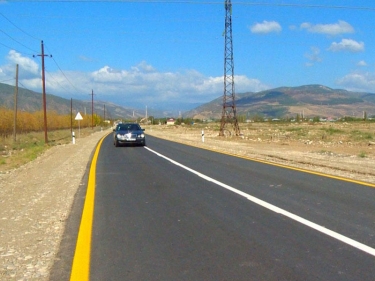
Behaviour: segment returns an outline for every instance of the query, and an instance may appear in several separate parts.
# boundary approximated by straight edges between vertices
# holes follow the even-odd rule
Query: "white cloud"
[[[38,64],[32,59],[25,57],[13,50],[10,50],[6,58],[7,62],[8,62],[6,65],[0,66],[0,70],[1,76],[5,76],[15,77],[15,72],[16,66],[18,63],[19,67],[19,79],[28,78],[32,78],[40,74]]]
[[[365,92],[369,92],[374,93],[375,91],[375,75],[374,73],[364,72],[366,73],[360,72],[354,72],[349,74],[348,74],[341,78],[336,81],[337,84],[343,87],[348,90],[352,91]]]
[[[271,88],[269,85],[263,84],[260,80],[252,78],[248,78],[247,76],[243,75],[239,75],[234,77],[234,80],[237,94],[238,93],[253,92],[257,92],[269,89]],[[223,80],[221,77],[221,84],[223,84]]]
[[[258,33],[265,34],[273,32],[280,32],[282,29],[281,25],[278,22],[274,21],[264,21],[261,23],[257,23],[250,27],[251,32],[254,33]]]
[[[110,95],[117,95],[120,91],[123,96],[128,96],[134,101],[142,102],[142,100],[146,100],[148,104],[161,104],[165,102],[186,103],[202,103],[207,102],[219,97],[223,94],[223,77],[207,77],[200,73],[194,70],[187,70],[183,72],[159,72],[153,67],[145,62],[132,67],[129,71],[114,71],[109,67],[105,67],[93,73],[95,78],[96,88],[99,88]],[[250,79],[245,76],[235,76],[235,80],[236,90],[240,92],[251,91],[258,91],[270,88],[255,79]],[[112,82],[119,83],[113,88],[109,88],[114,86]]]
[[[92,58],[81,55],[80,54],[79,59],[86,62],[90,62],[94,61]]]
[[[162,108],[167,104],[172,104],[179,105],[181,110],[189,104],[198,104],[208,102],[223,95],[223,77],[207,77],[200,73],[194,70],[187,70],[183,72],[159,72],[149,65],[144,62],[133,67],[128,71],[111,71],[111,68],[107,67],[95,72],[95,78],[82,84],[92,83],[94,88],[101,96],[104,101],[106,97],[114,101],[118,100],[120,105],[125,101],[134,106],[139,106],[144,104],[153,105]],[[255,91],[263,90],[270,88],[255,79],[250,79],[244,76],[235,76],[236,92]]]
[[[154,72],[157,70],[154,67],[148,64],[146,63],[148,62],[143,61],[141,62],[136,66],[132,67],[132,70],[134,70],[138,72]]]
[[[19,67],[23,70],[31,74],[38,74],[39,72],[39,68],[37,63],[32,59],[26,57],[22,57],[20,54],[15,51],[11,50],[8,55],[8,60],[13,63],[15,64],[19,64]]]
[[[122,72],[118,70],[115,70],[111,68],[108,66],[104,66],[104,67],[96,71],[95,71],[91,74],[94,81],[97,82],[104,82],[108,83],[121,82],[124,76]]]
[[[360,61],[356,64],[359,66],[367,66],[367,63],[363,60]]]
[[[307,65],[305,66],[312,66],[317,62],[321,62],[322,60],[320,56],[320,49],[316,47],[311,47],[310,52],[305,55],[305,57],[309,59],[309,62],[305,64]]]
[[[88,100],[92,90],[94,91],[95,99],[114,103],[128,107],[141,108],[147,105],[156,109],[172,109],[184,110],[200,104],[208,102],[223,95],[223,76],[207,77],[195,70],[186,70],[178,72],[161,72],[143,60],[138,64],[127,69],[115,69],[107,65],[91,72],[67,71],[63,73],[59,70],[55,72],[46,71],[46,92],[69,99]],[[17,58],[20,68],[29,69],[33,75],[24,76],[21,82],[23,87],[34,91],[41,92],[41,77],[37,63],[18,54],[12,54],[13,59]],[[236,93],[251,91],[255,92],[269,88],[256,79],[251,79],[245,76],[237,75],[235,79]],[[0,75],[1,81],[14,80],[15,67],[13,61],[8,64],[0,67]]]
[[[37,92],[42,92],[42,88],[41,75],[37,76],[39,77],[20,79],[20,84],[22,85],[18,85],[23,88],[24,88]],[[50,93],[48,90],[49,90],[47,87],[47,92]],[[61,88],[60,89],[61,91]]]
[[[358,42],[354,40],[350,39],[342,39],[340,43],[334,42],[332,43],[328,50],[335,52],[341,51],[358,52],[364,51],[364,43],[362,42]]]
[[[306,22],[301,24],[300,27],[301,29],[305,29],[309,32],[314,33],[324,34],[331,35],[337,35],[341,34],[354,33],[354,28],[348,23],[344,21],[340,20],[339,19],[338,23],[332,24],[318,24],[314,25],[310,23]]]

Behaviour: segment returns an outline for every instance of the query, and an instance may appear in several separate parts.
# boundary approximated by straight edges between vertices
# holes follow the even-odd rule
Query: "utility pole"
[[[105,103],[104,106],[103,110],[104,112],[103,125],[105,125],[106,117],[106,112]]]
[[[46,99],[45,80],[45,75],[44,58],[45,56],[49,56],[44,54],[44,44],[42,39],[41,44],[41,54],[36,56],[41,56],[42,60],[42,87],[43,103],[44,121],[44,126],[45,144],[49,143],[48,142],[47,129],[47,116],[46,103]],[[52,55],[48,55],[51,57],[52,57]]]
[[[93,89],[91,94],[92,98],[92,130],[94,127],[94,103],[93,98],[94,96]]]
[[[225,22],[225,33],[224,68],[224,88],[223,103],[221,123],[219,135],[224,136],[225,127],[227,123],[231,123],[233,127],[234,132],[236,136],[240,136],[240,131],[236,114],[235,96],[234,77],[233,49],[232,34],[232,4],[230,0],[225,0],[225,9],[226,13]]]
[[[70,121],[71,125],[70,123],[71,129],[71,134],[72,136],[73,128],[73,101],[71,97],[70,110],[70,119],[71,123]]]
[[[16,141],[17,123],[17,106],[18,100],[17,102],[18,90],[18,76],[19,66],[17,63],[16,68],[16,81],[15,85],[14,102],[14,122],[13,135],[13,139],[15,143]]]

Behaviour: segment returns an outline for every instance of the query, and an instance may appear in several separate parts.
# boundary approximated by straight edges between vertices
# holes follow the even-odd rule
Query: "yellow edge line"
[[[90,168],[87,191],[81,220],[73,262],[70,280],[73,281],[89,281],[90,265],[91,243],[92,228],[94,211],[96,166],[97,160],[101,145],[106,135],[98,143]],[[308,170],[262,160],[257,159],[232,153],[229,153],[184,143],[186,145],[203,149],[205,150],[232,156],[252,161],[294,170],[326,177],[354,183],[371,187],[375,187],[375,184],[373,184],[341,177]],[[180,143],[176,141],[171,142]]]
[[[331,175],[323,173],[295,167],[276,163],[265,160],[262,160],[254,158],[233,153],[230,153],[226,152],[198,146],[198,145],[191,144],[168,139],[168,140],[173,142],[187,145],[193,147],[200,148],[205,150],[232,156],[239,158],[256,162],[270,165],[285,168],[290,170],[294,170],[310,174],[312,174],[335,179],[348,182],[354,183],[366,186],[375,188],[375,184],[370,183],[362,181],[356,180],[351,179],[338,176]],[[153,136],[157,138],[163,139],[164,138]]]
[[[71,274],[70,279],[72,281],[89,281],[90,266],[91,244],[92,227],[93,223],[94,207],[95,196],[96,174],[96,166],[97,160],[101,145],[103,141],[106,136],[104,136],[99,142],[95,151],[92,162],[90,167],[87,190],[86,195],[77,241],[73,262]]]

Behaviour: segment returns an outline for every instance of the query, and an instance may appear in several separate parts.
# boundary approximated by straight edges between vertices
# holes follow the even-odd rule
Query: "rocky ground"
[[[48,280],[50,271],[62,237],[66,220],[69,214],[75,194],[80,185],[87,184],[82,181],[92,152],[100,138],[104,135],[108,132],[97,132],[84,138],[78,138],[75,144],[60,145],[53,147],[35,160],[15,170],[0,175],[0,280]]]
[[[56,145],[34,161],[0,176],[0,280],[48,280],[51,269],[64,231],[65,223],[70,211],[74,197],[80,185],[86,184],[83,179],[91,155],[99,140],[110,131],[95,132],[87,137],[77,139],[76,144]],[[301,134],[299,129],[287,129],[258,127],[254,125],[242,129],[243,137],[218,137],[218,131],[211,126],[206,126],[199,128],[192,126],[144,126],[147,135],[152,135],[220,152],[224,152],[299,168],[375,184],[375,160],[372,142],[368,140],[350,141],[341,133],[337,138],[321,136],[314,136],[312,128],[308,128],[308,134]],[[349,132],[358,131],[358,127],[349,128]],[[318,129],[317,134],[331,131]],[[373,127],[365,127],[371,132]],[[293,134],[297,131],[298,138]]]

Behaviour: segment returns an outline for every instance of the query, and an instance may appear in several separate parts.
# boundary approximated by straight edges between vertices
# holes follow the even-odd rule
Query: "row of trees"
[[[54,130],[74,128],[78,128],[79,125],[83,128],[92,126],[92,123],[95,126],[100,125],[103,121],[101,117],[94,114],[93,122],[91,116],[83,116],[83,120],[80,121],[80,125],[71,115],[60,115],[53,111],[47,111],[47,126],[48,130]],[[18,111],[16,119],[16,133],[19,134],[42,131],[44,130],[44,115],[43,111],[32,112]],[[15,115],[13,110],[8,109],[4,108],[0,108],[0,136],[4,138],[13,135],[14,129],[14,125]]]

